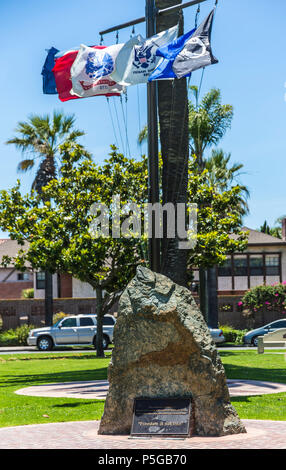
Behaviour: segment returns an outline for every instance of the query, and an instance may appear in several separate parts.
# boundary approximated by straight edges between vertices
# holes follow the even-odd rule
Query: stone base
[[[192,398],[195,427],[194,434],[202,436],[220,436],[247,432],[230,402],[224,369],[206,324],[189,290],[173,283],[170,279],[162,275],[154,273],[146,268],[139,267],[136,276],[127,287],[120,300],[118,319],[114,331],[114,348],[108,374],[110,386],[98,434],[129,434],[131,429],[134,398],[174,398],[178,397]]]

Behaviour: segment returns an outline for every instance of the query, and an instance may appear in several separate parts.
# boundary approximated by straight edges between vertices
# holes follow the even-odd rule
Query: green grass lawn
[[[281,383],[286,383],[286,363],[285,350],[283,354],[277,354],[279,350],[266,350],[264,355],[258,355],[256,351],[221,351],[220,355],[224,365],[227,377],[230,379],[237,379],[260,380]],[[233,405],[242,419],[280,420],[286,420],[286,392],[279,394],[275,394],[244,397],[232,397],[231,401]]]
[[[107,359],[97,359],[94,352],[88,353],[60,354],[51,354],[47,355],[39,354],[0,355],[0,427],[31,424],[53,422],[92,420],[97,420],[101,418],[104,407],[104,400],[97,401],[80,399],[38,397],[21,396],[13,393],[17,390],[25,387],[49,383],[92,380],[101,380],[107,378],[107,368],[110,357],[110,352]]]
[[[82,353],[75,353],[41,354],[0,355],[0,427],[53,422],[92,420],[99,420],[103,412],[104,400],[97,401],[80,399],[34,397],[15,395],[15,391],[24,387],[49,383],[92,380],[101,380],[107,378],[107,368],[110,358],[110,353],[106,353],[106,359],[97,359],[94,351]],[[240,379],[263,380],[275,382],[286,383],[286,365],[285,354],[275,354],[279,351],[258,355],[256,351],[221,351],[220,355],[225,367],[227,378],[234,379]],[[278,394],[232,398],[232,402],[242,419],[252,419],[286,420],[286,393]]]

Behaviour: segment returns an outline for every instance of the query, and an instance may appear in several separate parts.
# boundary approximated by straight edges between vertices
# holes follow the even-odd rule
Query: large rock
[[[110,386],[99,431],[100,434],[129,434],[131,429],[134,398],[149,398],[191,397],[193,402],[195,434],[205,436],[218,436],[246,432],[235,410],[231,405],[223,366],[206,324],[189,290],[173,283],[170,279],[140,266],[135,277],[126,288],[120,300],[118,319],[114,331],[114,348],[108,372]]]

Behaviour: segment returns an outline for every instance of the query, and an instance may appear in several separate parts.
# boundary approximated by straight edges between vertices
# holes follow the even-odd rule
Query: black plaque
[[[133,424],[132,422],[131,436],[174,436],[185,437],[189,436],[190,430],[191,406],[191,400],[183,398],[168,398],[166,399],[135,399],[134,403]]]

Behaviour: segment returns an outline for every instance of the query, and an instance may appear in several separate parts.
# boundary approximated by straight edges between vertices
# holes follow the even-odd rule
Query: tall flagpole
[[[158,152],[158,107],[157,82],[155,81],[147,84],[148,124],[148,202],[154,204],[159,202],[159,175]],[[156,8],[155,0],[146,0],[146,7],[145,16],[113,27],[100,32],[101,37],[106,34],[123,29],[130,26],[142,23],[146,20],[146,25],[147,39],[153,35],[156,34],[156,18],[161,15],[166,15],[185,8],[206,2],[208,0],[193,0],[160,10]],[[160,239],[155,239],[155,214],[152,212],[152,234],[149,243],[149,258],[150,268],[156,272],[160,272],[161,258],[160,250],[161,246]]]
[[[148,202],[153,205],[154,204],[159,203],[159,173],[158,150],[158,103],[157,82],[155,81],[147,84],[147,96],[148,138]],[[160,250],[161,246],[161,240],[155,237],[155,214],[152,210],[152,232],[149,241],[149,262],[151,270],[155,272],[160,272],[161,258]],[[155,0],[146,0],[146,37],[148,38],[156,34],[156,19],[157,11],[155,3]]]

